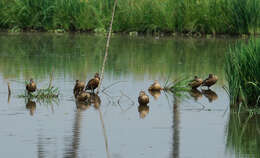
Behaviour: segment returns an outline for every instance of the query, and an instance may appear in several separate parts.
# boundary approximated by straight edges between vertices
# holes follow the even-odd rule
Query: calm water
[[[78,157],[101,158],[105,157],[118,158],[149,158],[153,157],[168,158],[191,158],[254,157],[259,157],[260,136],[259,118],[257,116],[250,119],[246,116],[238,116],[230,112],[228,96],[222,88],[225,83],[224,76],[224,55],[229,45],[235,43],[234,39],[170,39],[165,38],[158,40],[147,37],[138,37],[134,38],[118,36],[112,37],[110,53],[105,70],[104,88],[116,82],[119,83],[99,94],[101,101],[100,109],[93,107],[77,108],[73,97],[72,90],[76,79],[89,80],[94,74],[100,70],[103,59],[105,40],[103,36],[74,35],[26,34],[16,35],[0,34],[0,140],[0,149],[1,157]],[[212,72],[219,76],[219,80],[210,93],[204,94],[200,92],[188,93],[183,97],[177,97],[163,92],[154,96],[149,94],[150,100],[149,107],[139,107],[137,100],[138,94],[141,89],[147,91],[148,86],[156,79],[162,84],[168,79],[174,80],[184,76],[192,76],[197,75],[205,78]],[[16,96],[24,93],[24,81],[32,77],[37,81],[39,87],[47,87],[52,70],[54,70],[54,79],[53,84],[60,89],[62,95],[58,101],[49,103],[36,102],[29,102]],[[12,94],[8,101],[7,86],[8,80],[11,84]]]

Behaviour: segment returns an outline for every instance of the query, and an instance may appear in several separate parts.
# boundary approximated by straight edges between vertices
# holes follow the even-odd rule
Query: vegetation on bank
[[[232,106],[244,105],[249,107],[260,106],[260,45],[258,41],[252,39],[245,43],[238,43],[230,49],[229,53],[226,54],[226,77],[229,86],[228,90],[230,98],[230,102]]]
[[[183,33],[222,34],[247,34],[260,33],[260,0],[173,0],[119,0],[117,7],[113,29],[114,32],[162,32]],[[24,30],[41,30],[45,31],[58,30],[58,32],[67,31],[84,31],[105,32],[108,27],[112,12],[113,0],[0,0],[0,28],[4,29],[8,29],[13,32]]]

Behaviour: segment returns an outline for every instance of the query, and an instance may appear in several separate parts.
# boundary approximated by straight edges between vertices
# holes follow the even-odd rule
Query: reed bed
[[[228,88],[228,92],[230,97],[230,101],[231,105],[235,106],[242,105],[250,107],[260,105],[260,46],[258,41],[252,39],[245,43],[237,43],[235,47],[230,48],[230,50],[226,55],[226,68],[225,66],[226,74],[226,78],[229,84]]]
[[[118,2],[113,29],[113,32],[151,32],[184,33],[193,34],[197,33],[204,34],[249,34],[260,33],[260,0],[173,0],[119,0]],[[37,30],[48,31],[60,29],[67,31],[83,31],[104,32],[108,27],[114,0],[1,0],[0,5],[0,28],[16,32],[24,30]]]

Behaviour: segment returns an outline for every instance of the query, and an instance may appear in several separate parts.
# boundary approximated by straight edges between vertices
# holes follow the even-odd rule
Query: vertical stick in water
[[[113,22],[115,13],[116,6],[117,4],[117,0],[115,0],[114,3],[112,14],[110,25],[108,34],[107,39],[106,47],[105,52],[105,54],[102,67],[100,79],[101,79],[99,85],[98,84],[97,94],[99,93],[100,89],[103,79],[105,65],[107,58],[109,45],[111,36]]]
[[[11,92],[10,83],[10,82],[7,83],[8,87],[8,103],[10,103]]]

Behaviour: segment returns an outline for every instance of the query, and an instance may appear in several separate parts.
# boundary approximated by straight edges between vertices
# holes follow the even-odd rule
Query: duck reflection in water
[[[211,102],[217,99],[218,99],[218,95],[213,91],[209,89],[207,90],[202,90],[202,94],[207,98],[208,98],[209,102]]]
[[[197,100],[202,98],[202,93],[197,89],[191,89],[189,92],[190,96],[193,97],[196,102]]]
[[[145,105],[141,104],[138,106],[138,109],[139,115],[141,119],[145,118],[149,112],[149,105],[148,107],[145,103]]]
[[[33,116],[35,112],[36,108],[36,102],[34,101],[28,100],[27,104],[26,105],[26,110],[27,108],[30,112],[30,115]]]
[[[149,93],[152,95],[155,100],[156,100],[160,97],[161,93],[161,91],[155,91],[149,90]]]
[[[89,109],[90,105],[91,105],[90,102],[85,101],[87,102],[83,101],[76,101],[75,104],[76,102],[76,106],[79,111],[84,111],[88,109]]]

